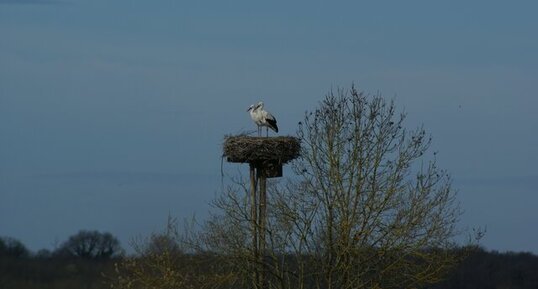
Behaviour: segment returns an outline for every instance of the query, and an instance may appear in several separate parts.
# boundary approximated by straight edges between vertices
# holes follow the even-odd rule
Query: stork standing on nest
[[[256,124],[258,128],[258,136],[261,136],[262,126],[266,126],[266,136],[268,136],[268,129],[270,128],[278,134],[278,128],[276,118],[267,111],[263,109],[264,103],[260,102],[250,106],[247,111],[249,111],[252,119]]]

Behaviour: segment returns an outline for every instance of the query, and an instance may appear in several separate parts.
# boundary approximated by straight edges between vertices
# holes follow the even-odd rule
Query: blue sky
[[[179,218],[208,215],[208,203],[220,189],[220,158],[223,135],[254,129],[245,108],[261,99],[277,118],[283,135],[293,134],[305,111],[314,108],[330,88],[347,87],[353,82],[363,90],[396,99],[397,105],[408,113],[408,127],[423,124],[433,136],[440,166],[451,172],[464,210],[461,227],[488,227],[482,244],[488,249],[538,252],[538,233],[535,229],[538,179],[538,128],[536,84],[538,77],[537,1],[526,1],[200,1],[0,0],[0,235],[18,238],[32,249],[51,248],[82,228],[110,231],[126,245],[131,238],[163,228],[168,214]],[[239,167],[225,163],[224,168],[232,172]]]

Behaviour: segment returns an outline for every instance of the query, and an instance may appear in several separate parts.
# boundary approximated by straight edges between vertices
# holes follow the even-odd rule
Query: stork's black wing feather
[[[278,128],[277,123],[275,118],[273,117],[274,118],[270,118],[266,119],[266,121],[268,125],[268,127],[275,131],[277,134],[278,132]]]

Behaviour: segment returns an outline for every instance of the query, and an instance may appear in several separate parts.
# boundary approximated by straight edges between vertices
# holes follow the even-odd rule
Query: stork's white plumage
[[[278,128],[276,118],[267,111],[263,109],[264,103],[260,102],[250,106],[247,111],[249,111],[252,119],[256,124],[258,128],[258,136],[262,135],[261,134],[261,127],[264,126],[266,127],[266,134],[268,137],[268,128],[270,128],[278,134]]]

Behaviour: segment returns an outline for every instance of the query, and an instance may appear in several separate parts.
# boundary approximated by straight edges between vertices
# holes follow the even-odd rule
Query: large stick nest
[[[298,157],[300,153],[300,142],[298,138],[294,137],[254,137],[242,135],[238,136],[226,136],[223,147],[224,154],[229,162],[249,163],[264,162],[271,162],[286,163]]]

